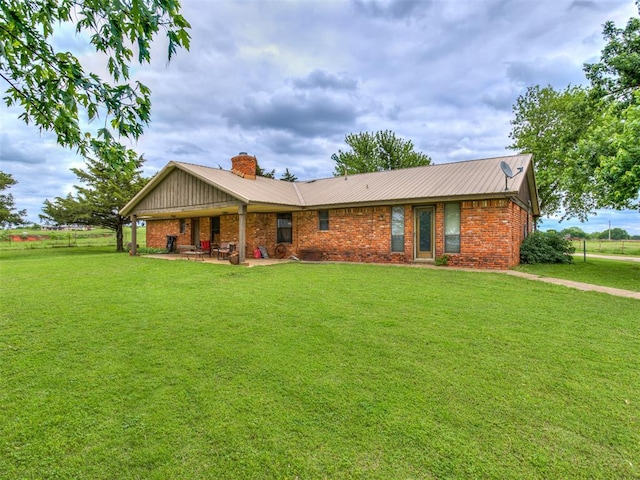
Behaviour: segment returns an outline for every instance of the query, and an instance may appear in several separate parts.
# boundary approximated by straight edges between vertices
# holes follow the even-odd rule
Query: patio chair
[[[228,256],[231,252],[230,243],[228,242],[221,242],[219,246],[213,250],[217,252],[218,259],[224,259],[228,257]]]
[[[212,254],[211,249],[211,241],[209,240],[203,240],[201,241],[200,242],[200,251],[207,254],[211,257]]]

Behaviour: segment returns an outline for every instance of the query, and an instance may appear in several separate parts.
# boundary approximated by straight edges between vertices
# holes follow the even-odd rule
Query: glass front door
[[[416,258],[433,258],[433,223],[434,211],[433,207],[420,207],[415,209],[415,218],[416,224],[415,228],[416,234]]]

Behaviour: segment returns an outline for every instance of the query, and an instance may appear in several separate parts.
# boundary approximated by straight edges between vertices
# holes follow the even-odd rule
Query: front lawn
[[[159,478],[637,478],[640,474],[640,347],[638,301],[561,287],[498,274],[433,269],[337,264],[292,264],[251,268],[131,257],[98,249],[58,249],[0,252],[0,478]]]
[[[633,291],[640,291],[640,262],[591,258],[587,258],[586,263],[582,257],[575,256],[573,264],[549,264],[519,265],[516,270],[548,277],[558,278]]]

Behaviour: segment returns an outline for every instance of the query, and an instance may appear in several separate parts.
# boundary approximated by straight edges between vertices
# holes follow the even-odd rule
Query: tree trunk
[[[119,252],[124,252],[123,239],[123,225],[122,223],[118,223],[116,227],[116,251]]]

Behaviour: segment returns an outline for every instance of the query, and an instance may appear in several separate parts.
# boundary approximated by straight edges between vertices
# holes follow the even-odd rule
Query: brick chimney
[[[257,161],[256,157],[250,155],[245,152],[240,152],[239,154],[231,159],[232,165],[231,172],[243,178],[250,179],[254,180],[256,177]]]

